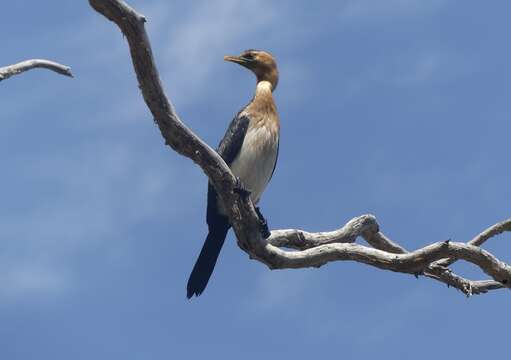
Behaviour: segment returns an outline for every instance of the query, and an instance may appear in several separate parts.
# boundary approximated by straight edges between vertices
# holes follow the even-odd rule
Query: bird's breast
[[[231,169],[234,175],[240,178],[244,185],[251,193],[251,199],[254,203],[258,202],[263,192],[271,177],[277,158],[279,135],[279,128],[277,122],[263,120],[259,121],[251,121],[243,142],[240,152],[231,165]]]

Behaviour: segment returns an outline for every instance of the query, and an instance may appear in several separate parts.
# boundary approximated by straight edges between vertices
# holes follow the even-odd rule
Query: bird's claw
[[[262,214],[258,206],[255,209],[259,219],[259,226],[261,235],[264,239],[268,238],[271,234],[266,220]]]
[[[420,275],[421,276],[425,274],[424,273],[423,271],[419,271],[417,272],[416,272],[412,275],[414,275],[416,279],[418,279]]]
[[[268,239],[266,238],[270,237],[271,233],[269,230],[268,225],[266,221],[267,220],[262,220],[264,221],[260,221],[260,231],[261,235],[264,239]]]
[[[245,198],[247,198],[250,196],[251,192],[251,191],[246,188],[239,177],[236,177],[236,181],[235,185],[233,189],[234,192]]]

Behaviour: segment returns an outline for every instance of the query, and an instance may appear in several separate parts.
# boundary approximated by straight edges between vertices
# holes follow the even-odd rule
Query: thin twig
[[[493,225],[486,229],[467,243],[475,246],[480,246],[484,244],[487,240],[495,236],[507,231],[511,231],[511,219],[508,219]],[[438,265],[446,267],[454,263],[457,259],[443,259],[435,263]]]
[[[66,66],[52,61],[41,59],[33,59],[24,61],[15,64],[0,68],[0,81],[4,80],[10,77],[35,68],[43,68],[48,69],[65,76],[72,77],[71,68]]]

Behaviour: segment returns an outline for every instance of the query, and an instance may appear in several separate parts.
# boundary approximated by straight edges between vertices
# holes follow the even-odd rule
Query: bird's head
[[[276,62],[273,56],[269,53],[265,51],[251,49],[242,52],[239,56],[225,56],[224,60],[239,64],[252,71],[256,76],[258,82],[263,81],[269,81],[272,86],[272,92],[276,88],[278,81],[278,71]]]

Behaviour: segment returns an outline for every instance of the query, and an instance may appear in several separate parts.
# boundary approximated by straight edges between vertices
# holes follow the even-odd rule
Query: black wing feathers
[[[272,172],[268,181],[270,181],[276,168],[276,166],[278,161],[279,151],[280,139],[279,137],[277,144],[277,150],[274,166],[272,170]]]
[[[217,260],[230,226],[228,218],[220,213],[217,200],[218,195],[212,185],[208,184],[207,220],[209,231],[201,252],[195,264],[187,284],[187,297],[190,298],[194,295],[199,296],[204,290],[214,269]],[[241,111],[231,122],[226,133],[220,143],[217,150],[219,154],[229,166],[230,166],[240,151],[249,125],[249,118],[246,116],[240,116]]]
[[[231,122],[225,134],[218,147],[217,151],[227,164],[227,165],[231,165],[234,160],[238,154],[242,146],[245,136],[247,132],[250,120],[248,116],[244,115],[240,115],[241,112],[236,115],[236,116]]]
[[[245,115],[240,116],[241,110],[231,122],[223,138],[220,142],[217,151],[224,161],[230,166],[240,151],[248,128],[250,119]],[[220,214],[217,205],[217,194],[212,185],[208,183],[207,221],[210,226],[216,223],[219,217],[225,218],[226,217]]]

